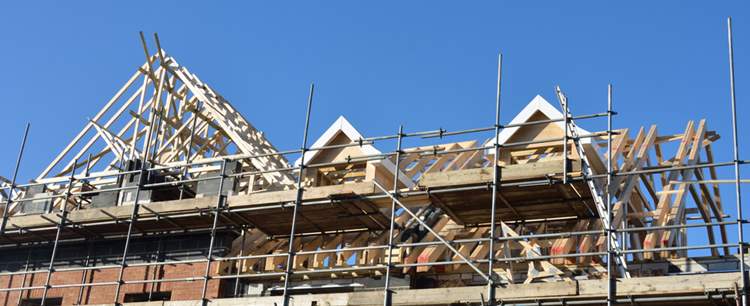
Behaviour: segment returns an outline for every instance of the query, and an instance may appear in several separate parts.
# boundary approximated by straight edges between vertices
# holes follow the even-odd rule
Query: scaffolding
[[[495,297],[498,289],[517,282],[514,265],[529,265],[526,282],[566,279],[565,265],[576,265],[594,271],[601,265],[608,284],[606,299],[586,302],[612,304],[623,302],[693,299],[689,296],[623,298],[618,295],[618,279],[635,277],[629,263],[686,256],[689,250],[708,250],[713,256],[731,256],[730,248],[738,248],[741,283],[734,297],[747,306],[747,282],[740,185],[740,166],[749,162],[739,156],[731,25],[729,18],[728,27],[732,119],[733,161],[715,163],[709,145],[719,137],[707,128],[705,120],[688,123],[684,133],[658,136],[655,126],[640,129],[632,140],[625,129],[613,130],[613,88],[609,85],[606,112],[579,116],[572,116],[567,96],[557,87],[562,116],[553,118],[529,118],[523,122],[500,123],[502,55],[498,59],[495,121],[489,126],[452,131],[441,129],[406,133],[401,125],[396,134],[352,139],[340,143],[310,146],[307,141],[315,89],[311,84],[307,101],[301,149],[278,151],[222,97],[164,52],[155,34],[157,53],[151,54],[141,33],[146,61],[106,105],[32,183],[16,184],[29,130],[27,125],[11,179],[5,181],[0,248],[43,246],[52,248],[46,268],[21,270],[0,273],[0,277],[23,276],[23,285],[0,288],[0,292],[28,292],[41,289],[40,305],[48,304],[51,289],[79,288],[77,304],[81,304],[84,288],[112,286],[115,304],[121,305],[123,286],[168,283],[201,282],[200,303],[210,304],[209,282],[233,279],[232,296],[238,296],[241,279],[282,279],[281,300],[287,306],[294,296],[293,281],[344,273],[383,277],[383,306],[393,305],[393,278],[440,267],[476,274],[486,288],[487,305],[508,304]],[[186,233],[209,235],[204,258],[164,260],[130,263],[132,240],[142,237],[165,237]],[[100,241],[123,241],[124,245],[117,264],[90,265],[88,254],[83,265],[63,268],[55,267],[60,246],[83,241],[92,245]],[[541,212],[538,219],[530,218],[509,196],[510,190],[525,188],[537,193],[551,189],[564,199],[550,210],[569,207],[586,219]],[[205,263],[202,276],[126,280],[126,268]],[[361,149],[385,141],[396,142],[393,152],[370,151],[338,161],[318,162],[308,156],[329,150]],[[561,136],[525,140],[501,139],[502,132],[551,124],[564,128]],[[403,143],[409,139],[428,140],[491,133],[490,140],[407,148]],[[719,183],[735,184],[736,217],[726,216],[717,200]],[[216,255],[217,237],[226,232],[237,234],[240,247],[237,254]],[[595,118],[607,119],[607,131],[587,133],[576,122]],[[686,230],[705,227],[709,242],[704,245],[687,245]],[[86,271],[116,268],[116,279],[105,281],[88,281]],[[53,283],[55,272],[83,272],[79,283]],[[693,197],[701,223],[687,223],[686,195]],[[95,198],[109,192],[117,195],[115,208],[99,207]],[[481,206],[482,215],[463,214],[461,203],[472,201]],[[118,132],[111,132],[119,118],[137,102],[137,108]],[[662,145],[679,142],[674,159],[662,159]],[[734,167],[734,180],[721,180],[716,176],[717,167]],[[374,166],[376,179],[368,180],[352,173],[364,172],[357,165]],[[421,239],[398,240],[408,229],[422,228]],[[44,285],[26,285],[26,276],[43,274]],[[132,93],[104,124],[103,116],[128,93]],[[649,195],[654,205],[650,210],[628,211],[635,201],[647,208]],[[161,201],[154,196],[156,189],[174,194],[174,199]],[[534,305],[565,305],[566,301],[541,301],[529,296]],[[736,226],[738,241],[730,241],[725,228]],[[349,219],[332,220],[328,217],[345,210]],[[314,185],[312,175],[324,176],[327,185]],[[552,239],[549,253],[541,251],[541,242]],[[467,179],[461,180],[445,169],[465,172]],[[538,151],[514,156],[512,151],[531,148]],[[95,137],[81,146],[85,133],[95,131]],[[27,212],[29,204],[42,203],[40,210]],[[290,165],[285,156],[300,156],[298,163]],[[659,160],[656,165],[649,165],[652,150]],[[245,253],[248,242],[261,251]],[[656,191],[656,176],[660,176],[662,191]],[[172,209],[180,203],[189,203],[186,209]],[[653,223],[630,222],[652,217]],[[96,149],[97,138],[107,144]],[[578,194],[574,201],[563,195]],[[257,268],[262,260],[269,269]],[[353,179],[359,184],[338,183]],[[108,164],[104,157],[115,156]]]

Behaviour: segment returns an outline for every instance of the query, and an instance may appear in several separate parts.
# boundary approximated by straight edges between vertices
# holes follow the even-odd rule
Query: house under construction
[[[15,174],[3,180],[0,244],[0,305],[81,305],[147,302],[151,305],[572,305],[584,304],[683,305],[733,305],[741,301],[746,283],[742,234],[734,235],[743,217],[724,212],[736,203],[733,194],[720,194],[717,167],[742,165],[744,161],[715,162],[713,148],[721,136],[699,117],[675,131],[665,131],[650,123],[635,129],[612,129],[612,103],[601,114],[571,114],[567,98],[559,88],[553,100],[536,96],[508,123],[499,123],[499,89],[496,118],[486,118],[487,126],[462,130],[404,131],[382,136],[364,136],[342,116],[313,142],[305,129],[301,149],[280,151],[224,98],[157,45],[155,53],[146,52],[146,61],[37,177],[26,184],[17,183]],[[587,131],[585,120],[609,120],[608,130]],[[312,86],[305,121],[309,123],[313,99]],[[695,239],[706,244],[689,245],[688,232]],[[420,146],[408,145],[418,137]]]

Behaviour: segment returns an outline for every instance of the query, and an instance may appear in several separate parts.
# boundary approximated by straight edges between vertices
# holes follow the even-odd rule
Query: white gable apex
[[[536,95],[513,119],[508,125],[521,124],[530,121],[530,118],[538,111],[550,119],[563,119],[565,115],[545,99],[539,95]],[[510,127],[502,129],[498,136],[498,144],[504,144],[522,127]],[[578,135],[584,135],[591,133],[579,127],[577,127],[577,131]],[[564,122],[562,121],[552,122],[561,129],[564,129]],[[591,143],[591,138],[583,138],[580,140],[584,143]],[[493,144],[496,139],[492,138],[484,146],[489,146]]]
[[[324,147],[331,143],[339,133],[342,133],[354,142],[365,138],[349,122],[345,117],[339,116],[337,120],[316,140],[310,148],[313,149]],[[364,144],[360,147],[364,155],[373,155],[380,154],[381,152],[369,144]],[[306,153],[305,160],[305,166],[318,155],[323,150],[313,150]],[[299,166],[302,158],[298,158],[295,162],[295,166]]]
[[[365,138],[357,129],[353,127],[349,121],[343,116],[339,116],[337,120],[316,140],[310,148],[313,149],[324,147],[331,143],[339,133],[342,133],[354,142]],[[370,144],[363,144],[359,146],[364,155],[377,155],[382,153],[378,150]],[[414,182],[399,171],[399,181],[406,186],[410,188],[414,186]],[[384,159],[381,161],[375,161],[381,163],[389,172],[394,173],[396,169],[394,164],[388,159]],[[323,150],[314,150],[305,154],[305,165],[307,165]],[[293,165],[299,166],[301,162],[301,158],[298,158]]]

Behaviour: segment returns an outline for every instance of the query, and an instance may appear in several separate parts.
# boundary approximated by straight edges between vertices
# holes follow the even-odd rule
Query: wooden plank
[[[618,279],[618,297],[639,296],[647,297],[696,295],[701,296],[707,292],[732,293],[740,278],[739,273],[707,274],[664,276],[628,279]],[[550,300],[555,302],[588,299],[602,299],[607,297],[607,279],[591,279],[587,280],[523,284],[509,284],[497,289],[496,297],[501,300],[512,303],[519,300],[533,303]],[[393,306],[461,305],[486,303],[486,286],[465,286],[459,287],[420,289],[395,288]],[[295,305],[368,306],[377,306],[382,305],[384,294],[382,290],[366,291],[359,291],[343,293],[305,294],[295,295]],[[216,299],[211,302],[217,306],[231,306],[236,305],[261,306],[281,304],[281,296],[263,296],[226,299]],[[163,306],[193,305],[201,301],[166,301]],[[661,304],[670,305],[683,305],[684,301],[666,301]]]
[[[486,183],[492,181],[493,171],[490,167],[474,169],[429,173],[424,174],[424,176],[419,182],[419,186],[434,188],[441,187],[467,185]],[[502,166],[502,182],[530,179],[543,179],[552,174],[560,174],[562,171],[562,160],[556,160],[552,161],[542,161],[530,164],[514,165],[508,165]],[[580,165],[574,161],[571,172],[576,172],[580,171]],[[575,173],[570,174],[575,176]]]
[[[458,248],[459,253],[468,258],[473,258],[470,255],[471,251],[479,245],[479,242],[473,242],[469,243],[462,243]],[[470,230],[471,234],[470,239],[478,239],[484,237],[489,231],[489,227],[484,227],[482,228],[475,228]],[[454,254],[452,258],[453,261],[458,261],[462,259],[456,254]],[[454,269],[458,268],[463,264],[454,264],[453,267]],[[489,242],[484,242],[485,245]]]
[[[701,217],[705,223],[711,223],[711,217],[708,206],[707,202],[705,198],[701,197],[694,186],[690,185],[688,188],[691,196],[699,211]],[[706,226],[707,236],[708,240],[711,245],[715,244],[715,239],[713,230],[712,226],[708,225]],[[716,257],[719,256],[718,250],[715,247],[710,249],[712,256]]]
[[[612,208],[613,216],[612,221],[613,227],[619,226],[625,217],[624,210],[627,207],[633,207],[633,211],[643,211],[643,205],[634,205],[633,199],[637,198],[633,193],[637,188],[640,177],[635,175],[631,175],[624,177],[619,177],[608,189],[618,198]],[[640,129],[631,149],[624,161],[620,169],[622,171],[636,171],[641,170],[645,162],[645,158],[656,137],[656,126],[652,125],[649,130],[648,134],[644,134],[644,128]],[[602,235],[597,242],[597,246],[603,245],[606,241],[606,237]],[[624,180],[623,185],[619,184]]]
[[[680,184],[678,189],[679,193],[675,197],[674,202],[664,221],[664,225],[673,224],[677,222],[684,223],[684,210],[685,206],[684,199],[689,184]],[[705,135],[706,128],[704,119],[699,122],[698,128],[693,140],[686,164],[689,165],[693,165],[697,163]],[[672,246],[676,235],[677,230],[664,230],[661,239],[661,247],[667,247]],[[683,180],[690,180],[693,175],[693,171],[689,170],[682,170],[680,174],[681,174]],[[669,252],[662,252],[662,256],[666,256]]]
[[[175,69],[167,68],[187,86],[193,95],[197,97],[203,104],[205,112],[211,114],[217,122],[243,153],[254,155],[277,152],[274,146],[230,104],[205,84],[201,82],[183,66],[179,66]],[[250,159],[251,163],[259,170],[281,169],[287,167],[287,162],[283,156],[267,156]],[[262,174],[268,181],[287,187],[292,185],[294,180],[290,174],[285,172],[267,172]]]
[[[668,209],[671,207],[672,199],[670,194],[673,184],[668,184],[667,181],[675,180],[680,173],[677,171],[672,171],[669,175],[669,180],[663,177],[663,189],[660,195],[660,199],[655,208],[660,212],[656,219],[656,224],[660,226],[666,225]],[[686,128],[685,136],[681,141],[674,160],[671,164],[673,166],[677,166],[681,165],[684,158],[688,153],[689,144],[693,137],[694,133],[694,121],[689,121]],[[660,235],[659,231],[652,231],[647,234],[644,240],[644,248],[649,249],[656,247]],[[645,259],[653,259],[653,253],[647,252],[643,254]],[[657,145],[657,157],[659,157],[661,165],[661,162],[660,148]]]
[[[717,195],[717,198],[712,197],[712,194],[709,190],[706,184],[700,183],[698,185],[700,189],[707,206],[710,210],[709,217],[711,213],[716,220],[716,222],[723,222],[724,213],[720,206],[718,202],[720,200],[718,197],[718,189],[714,191],[713,195]],[[720,225],[719,229],[723,245],[724,243],[725,245],[728,241],[727,233],[725,225]],[[701,169],[694,169],[694,173],[698,181],[703,181],[704,179],[703,173]],[[725,247],[723,248],[725,256],[731,255],[728,247]],[[709,168],[713,171],[715,171],[714,167]]]
[[[444,254],[447,249],[447,246],[443,244],[433,246],[429,246],[422,250],[417,259],[417,263],[426,263],[437,262],[440,257]],[[455,230],[451,230],[446,233],[442,236],[445,240],[450,241],[454,239],[457,233]],[[426,272],[432,269],[432,266],[416,266],[416,272]]]
[[[431,201],[431,203],[437,207],[438,207],[444,211],[456,224],[463,225],[464,223],[460,217],[456,213],[437,196],[433,194],[430,194],[429,197]]]
[[[313,259],[312,268],[319,268],[323,267],[325,262],[328,261],[327,266],[332,267],[336,264],[337,252],[332,252],[330,253],[318,253],[313,255]],[[343,234],[338,234],[333,237],[329,237],[329,239],[319,248],[322,250],[331,250],[335,249],[342,243],[343,239]]]
[[[46,177],[49,173],[59,162],[80,140],[93,126],[90,121],[86,125],[74,138],[53,160],[42,172],[37,178],[37,180]],[[125,92],[137,78],[141,73],[137,70],[130,78],[105,105],[91,120],[98,121]],[[142,67],[145,67],[145,63]]]
[[[552,246],[550,250],[551,255],[561,255],[570,254],[573,250],[581,236],[572,236],[570,237],[566,237],[555,239]],[[585,219],[577,221],[575,226],[573,227],[572,231],[576,232],[579,231],[584,231],[588,226],[590,221]],[[550,260],[554,264],[574,264],[576,260],[575,258],[554,258]]]
[[[532,258],[542,256],[538,249],[532,243],[522,240],[513,240],[513,242],[520,244],[523,248],[527,255],[530,260],[535,260]],[[544,271],[553,274],[557,275],[564,274],[560,270],[547,260],[538,260],[542,267]],[[502,229],[508,236],[513,237],[518,237],[519,234],[508,226],[508,225],[501,221],[500,224]]]
[[[363,247],[363,246],[367,245],[369,239],[371,235],[368,231],[360,233],[350,242],[343,241],[343,245],[344,244],[349,248]],[[337,257],[336,266],[348,266],[347,262],[356,251],[342,251]],[[362,250],[355,253],[362,254]],[[355,263],[359,261],[360,260],[355,260]]]
[[[301,249],[296,252],[305,252],[314,251],[321,247],[324,241],[325,236],[320,236],[312,237],[306,240],[304,239],[295,239],[301,242]],[[312,254],[295,254],[294,259],[293,266],[297,269],[312,268],[312,262],[308,260],[312,258]]]
[[[427,247],[422,246],[410,247],[409,255],[405,258],[403,262],[407,264],[416,263],[422,250],[423,250]],[[449,217],[444,215],[439,218],[432,226],[433,230],[438,233],[447,225],[451,222]],[[434,242],[438,238],[430,232],[429,232],[418,242]],[[410,267],[404,267],[404,273],[411,269]]]

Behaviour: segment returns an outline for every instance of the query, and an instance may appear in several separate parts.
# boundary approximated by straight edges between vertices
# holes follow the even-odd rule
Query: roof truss
[[[248,156],[242,163],[254,170],[263,171],[262,176],[268,184],[281,188],[291,188],[294,180],[290,173],[267,171],[288,168],[289,164],[283,156],[277,154],[276,148],[223,97],[161,49],[161,54],[149,56],[125,84],[89,121],[73,139],[37,177],[38,181],[60,178],[88,163],[91,172],[119,170],[125,161],[136,159],[147,160],[156,165],[176,165],[212,158],[240,154]]]

